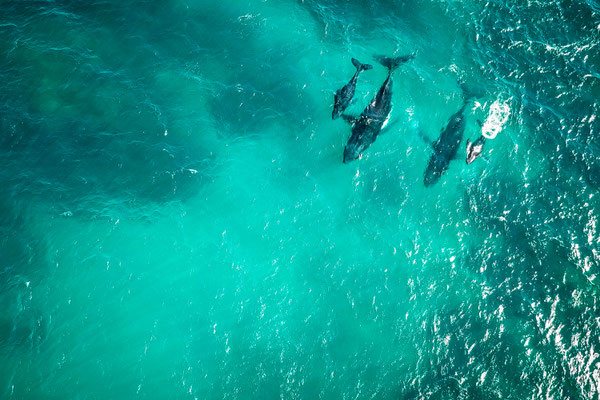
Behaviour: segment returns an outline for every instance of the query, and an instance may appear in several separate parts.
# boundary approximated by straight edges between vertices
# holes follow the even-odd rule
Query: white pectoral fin
[[[388,120],[384,121],[384,123],[382,126],[382,130],[380,134],[384,134],[386,132],[390,131],[395,126],[398,124],[398,120],[395,120],[390,123],[388,123],[389,118],[388,116]]]
[[[388,115],[384,121],[382,125],[382,129],[384,129],[387,125],[389,121],[391,113],[389,114]]]

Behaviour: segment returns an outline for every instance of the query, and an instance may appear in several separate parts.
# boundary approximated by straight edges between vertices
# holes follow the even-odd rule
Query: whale
[[[471,164],[477,158],[482,155],[484,145],[487,139],[482,135],[474,142],[470,142],[467,138],[466,149],[466,165]]]
[[[457,151],[462,140],[466,124],[464,112],[468,103],[466,101],[460,109],[450,117],[447,125],[442,131],[437,141],[432,144],[433,151],[424,174],[424,184],[426,187],[431,186],[438,182],[441,177],[448,168],[451,160],[455,158]]]
[[[350,81],[341,89],[337,90],[334,96],[334,106],[332,114],[332,119],[334,120],[340,117],[345,110],[350,104],[352,99],[353,99],[359,75],[363,71],[368,70],[373,68],[373,66],[369,64],[364,64],[360,63],[356,58],[352,58],[352,63],[357,69],[354,75]]]
[[[392,106],[391,102],[393,85],[392,76],[397,67],[414,58],[414,54],[394,58],[379,56],[377,58],[382,65],[388,68],[388,76],[373,99],[361,114],[360,117],[354,120],[350,117],[345,117],[345,119],[353,123],[352,133],[344,149],[343,163],[347,163],[359,158],[362,154],[376,139],[382,129],[388,121]]]

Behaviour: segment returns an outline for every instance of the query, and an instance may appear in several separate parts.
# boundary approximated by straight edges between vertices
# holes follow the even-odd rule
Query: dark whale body
[[[465,102],[459,111],[452,115],[447,125],[442,131],[437,141],[432,145],[433,151],[424,175],[424,186],[430,186],[436,183],[448,168],[451,160],[455,157],[460,144],[462,140],[466,124],[464,112],[466,108],[467,102]]]
[[[352,63],[357,69],[354,75],[348,84],[347,84],[341,89],[337,91],[334,96],[334,108],[332,114],[332,119],[337,119],[350,104],[355,92],[356,87],[359,75],[362,71],[372,69],[372,65],[360,63],[356,58],[352,58]]]
[[[392,73],[397,67],[414,58],[413,54],[394,58],[379,57],[379,62],[390,70],[387,78],[372,101],[361,114],[359,118],[353,123],[352,134],[344,150],[344,155],[343,162],[347,163],[359,158],[362,153],[375,141],[377,136],[387,121],[392,107],[391,101],[392,95]]]

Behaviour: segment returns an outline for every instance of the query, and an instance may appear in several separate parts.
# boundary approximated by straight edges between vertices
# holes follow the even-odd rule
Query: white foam
[[[490,139],[494,139],[497,135],[503,128],[507,121],[510,116],[511,110],[508,101],[501,102],[498,98],[490,107],[489,114],[485,122],[482,127],[482,134],[485,138]]]

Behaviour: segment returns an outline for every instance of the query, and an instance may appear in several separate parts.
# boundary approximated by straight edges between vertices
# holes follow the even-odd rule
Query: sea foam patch
[[[507,121],[510,116],[511,111],[508,99],[507,101],[503,101],[499,98],[490,106],[489,113],[487,118],[482,127],[482,134],[485,138],[490,139],[494,139],[497,135],[503,128]]]

